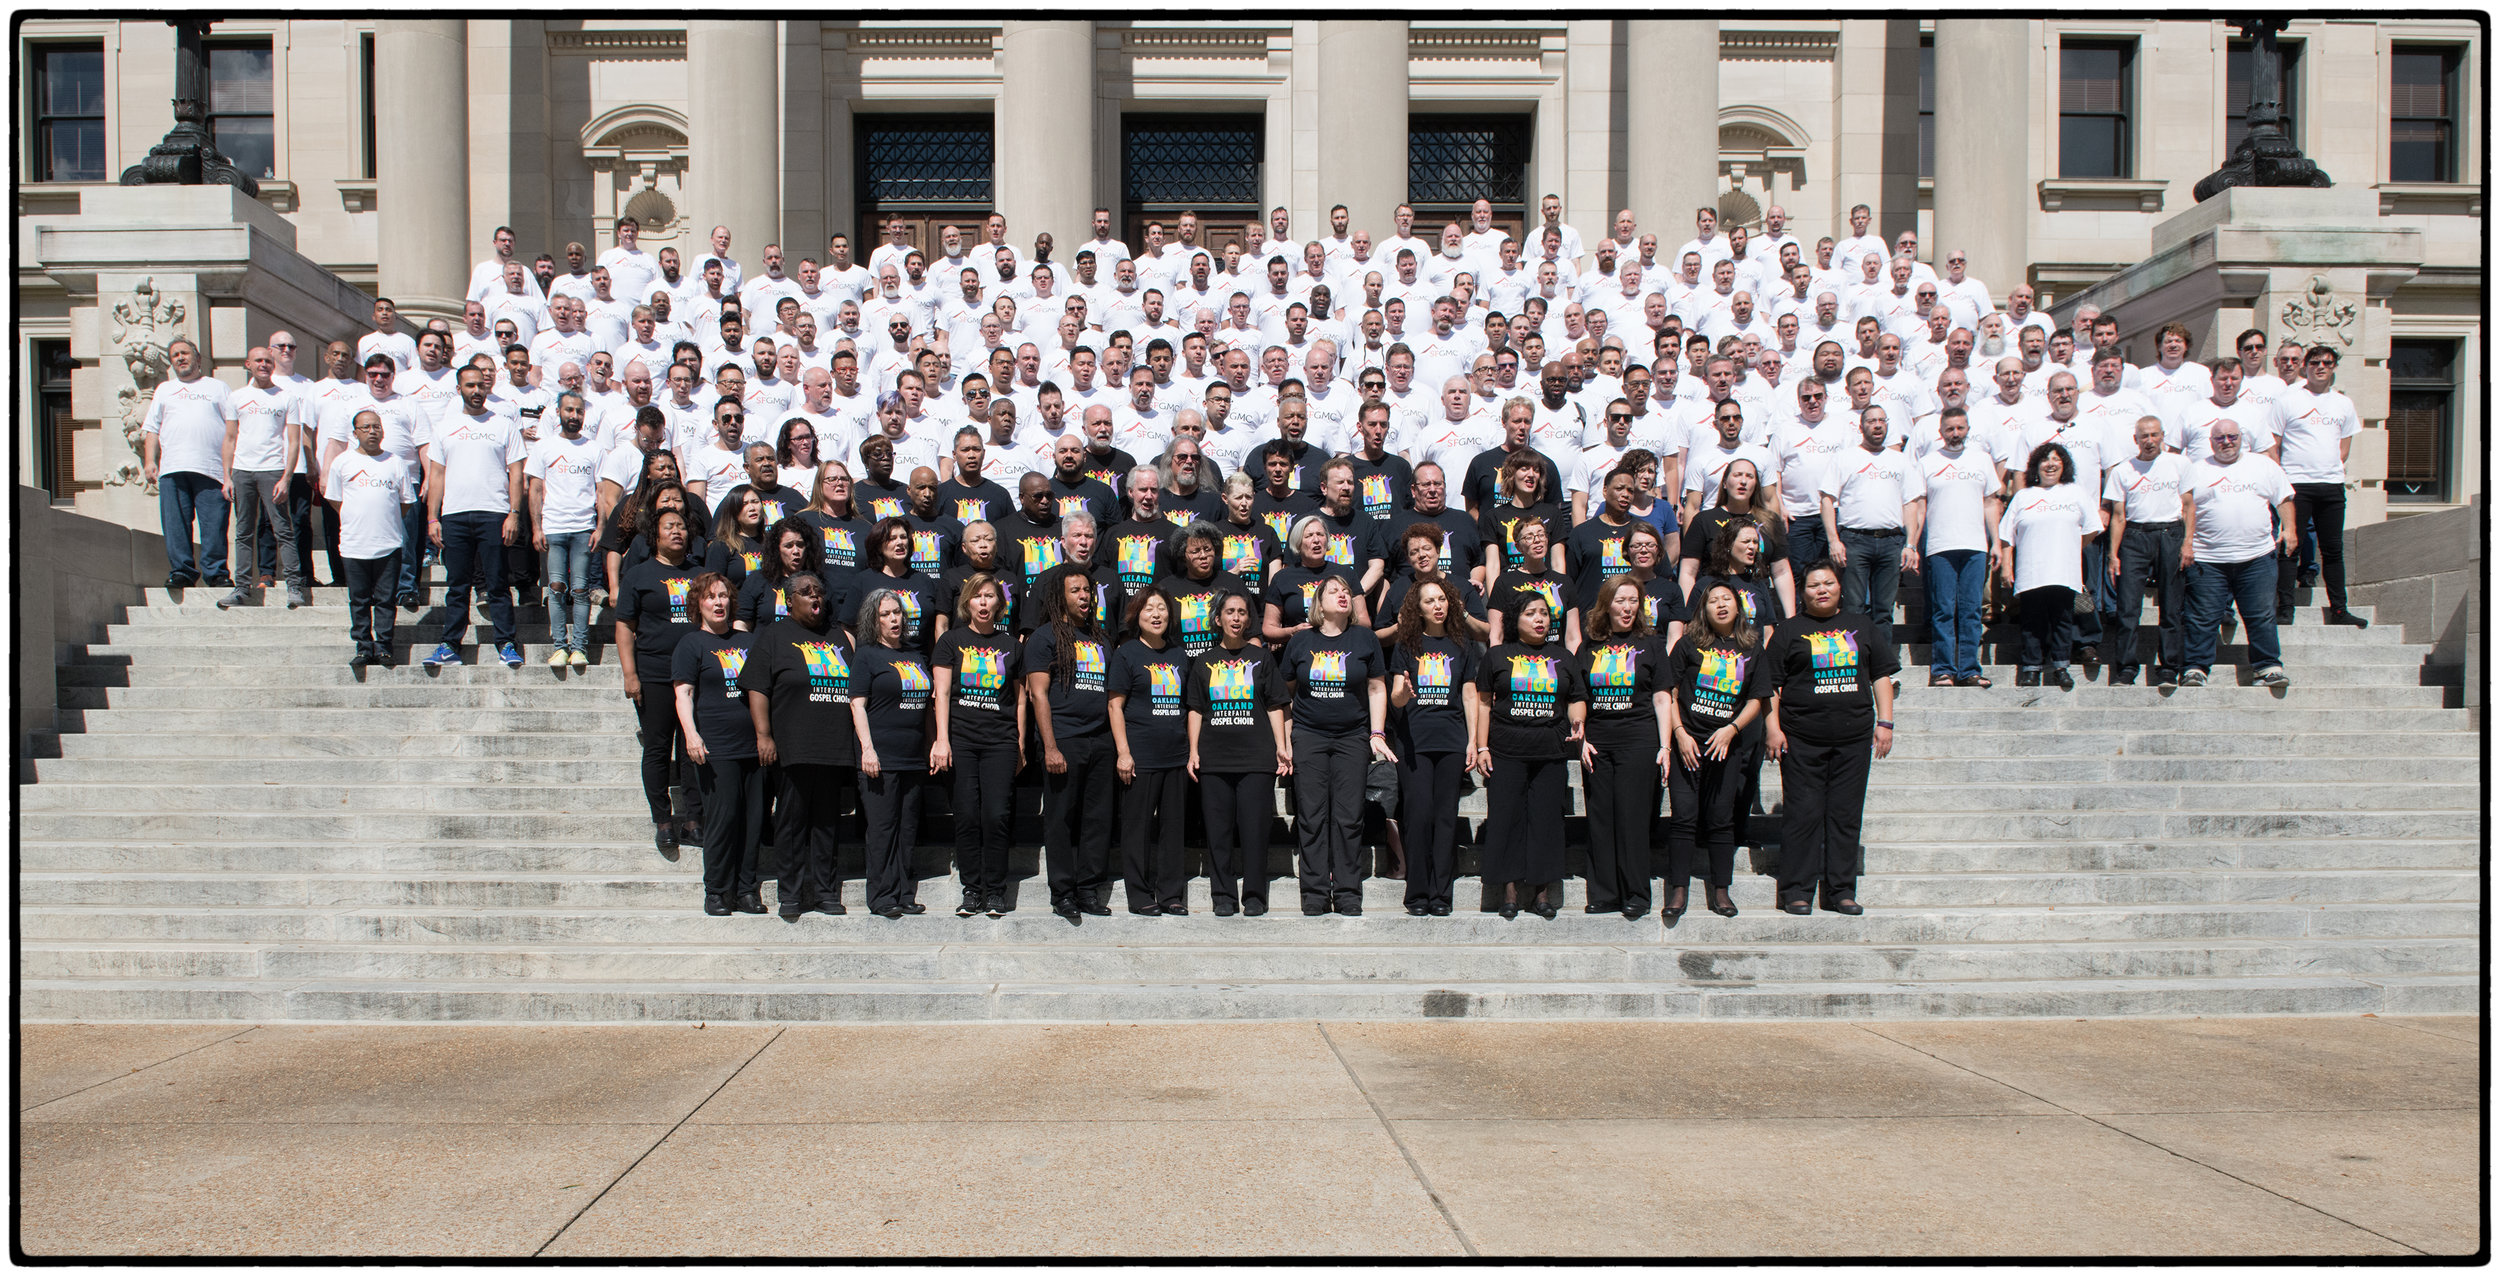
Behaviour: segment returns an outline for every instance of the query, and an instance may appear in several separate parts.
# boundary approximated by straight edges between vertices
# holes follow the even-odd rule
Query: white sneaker
[[[2279,666],[2268,666],[2254,673],[2252,681],[2255,685],[2269,687],[2289,687],[2291,681],[2285,671]]]
[[[2180,686],[2185,687],[2205,687],[2208,682],[2208,672],[2200,669],[2189,669],[2180,676]]]
[[[563,668],[566,664],[566,648],[556,647],[551,650],[545,662],[550,668]]]

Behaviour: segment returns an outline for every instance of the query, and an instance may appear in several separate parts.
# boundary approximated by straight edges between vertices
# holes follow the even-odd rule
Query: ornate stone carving
[[[128,456],[113,467],[103,481],[109,486],[142,485],[153,495],[155,485],[147,480],[140,459],[141,426],[155,387],[170,374],[169,345],[183,335],[188,309],[184,302],[159,295],[151,278],[143,280],[128,297],[110,306],[111,340],[104,362],[107,370],[118,364],[129,381],[115,391],[114,402]]]
[[[2354,346],[2358,337],[2356,330],[2360,307],[2354,303],[2339,299],[2329,281],[2321,275],[2315,276],[2305,294],[2283,302],[2281,309],[2281,323],[2285,336],[2307,346],[2330,340],[2345,348]]]

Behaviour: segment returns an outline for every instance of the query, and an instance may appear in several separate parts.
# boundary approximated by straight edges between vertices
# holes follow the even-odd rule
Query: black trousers
[[[2021,636],[2020,670],[2053,672],[2067,667],[2078,631],[2078,619],[2072,608],[2077,591],[2060,585],[2043,585],[2021,592],[2017,597]]]
[[[349,592],[350,636],[359,651],[376,659],[388,659],[395,640],[395,601],[401,551],[395,551],[378,559],[344,559],[344,581]],[[674,695],[664,684],[663,694]],[[670,717],[674,721],[673,704]]]
[[[858,779],[865,843],[865,886],[869,908],[905,907],[916,902],[916,885],[911,862],[918,835],[921,791],[926,771],[882,769],[874,777],[861,772]]]
[[[1398,765],[1401,786],[1400,821],[1406,856],[1406,905],[1428,907],[1450,905],[1455,874],[1457,810],[1466,757],[1465,751],[1425,752],[1410,750],[1401,753]]]
[[[309,578],[313,554],[316,544],[313,525],[316,515],[320,524],[318,545],[326,558],[332,585],[346,585],[344,561],[340,550],[338,513],[326,504],[309,499],[309,483],[303,476],[294,476],[293,483],[306,491],[306,497],[296,508],[296,536],[299,558]]]
[[[1687,768],[1677,756],[1669,773],[1668,867],[1665,881],[1668,888],[1682,887],[1706,869],[1708,886],[1725,888],[1732,884],[1739,807],[1751,779],[1758,776],[1760,740],[1748,742],[1741,735],[1724,760],[1713,761],[1704,752],[1697,767]]]
[[[1586,883],[1588,904],[1603,910],[1648,909],[1651,901],[1651,830],[1658,808],[1661,782],[1655,742],[1647,746],[1601,747],[1595,763],[1584,771],[1590,843]]]
[[[1296,728],[1291,737],[1294,766],[1296,828],[1302,901],[1306,913],[1346,901],[1360,906],[1369,853],[1362,839],[1362,818],[1366,772],[1371,756],[1368,736],[1331,736]]]
[[[2180,522],[2162,524],[2131,524],[2126,527],[2120,549],[2120,575],[2115,583],[2116,617],[2104,659],[2124,670],[2140,669],[2137,636],[2143,600],[2148,592],[2158,601],[2159,615],[2155,669],[2183,669],[2186,610],[2185,574],[2178,566],[2185,527]]]
[[[1568,796],[1568,761],[1561,759],[1531,760],[1496,756],[1487,786],[1488,814],[1482,861],[1482,881],[1487,885],[1519,884],[1540,887],[1559,881],[1563,875],[1563,836]]]
[[[1011,744],[954,748],[952,766],[952,791],[958,874],[966,892],[985,896],[1007,890],[1012,838],[1017,748]]]
[[[1109,848],[1116,776],[1114,751],[1108,733],[1058,739],[1059,748],[1068,769],[1055,775],[1045,771],[1044,813],[1046,866],[1052,903],[1093,900],[1110,881]]]
[[[1129,909],[1136,912],[1149,908],[1187,908],[1188,878],[1183,851],[1187,774],[1181,767],[1154,770],[1138,769],[1135,780],[1121,787],[1119,806],[1123,872]]]
[[[705,817],[703,829],[703,874],[706,895],[732,897],[759,891],[759,850],[767,823],[767,769],[754,758],[731,759],[713,756],[695,769]]]
[[[780,864],[777,899],[782,910],[792,910],[819,902],[839,903],[841,898],[838,851],[840,795],[851,786],[856,768],[845,766],[783,763],[778,767],[780,782],[773,838]]]
[[[1266,903],[1268,890],[1268,860],[1275,809],[1276,775],[1272,772],[1214,772],[1201,770],[1199,781],[1208,845],[1208,873],[1212,900],[1218,907]]]
[[[2347,502],[2346,490],[2340,483],[2294,483],[2293,500],[2301,553],[2315,552],[2330,608],[2339,611],[2347,606],[2346,579],[2342,538]],[[2277,609],[2293,607],[2298,573],[2291,570],[2280,570],[2277,583]]]
[[[1861,828],[1872,759],[1872,737],[1844,745],[1807,744],[1791,736],[1781,762],[1784,810],[1779,896],[1782,903],[1813,899],[1819,885],[1826,900],[1843,895],[1854,896],[1862,860]]]
[[[485,594],[496,644],[516,643],[512,596],[504,581],[506,550],[501,538],[504,516],[485,511],[444,515],[442,555],[447,583],[441,643],[457,646],[465,641],[469,628],[472,583]]]
[[[673,764],[679,776],[692,777],[693,771],[685,754],[683,732],[675,707],[673,684],[664,680],[643,682],[637,713],[642,749],[641,775],[652,819],[656,825],[671,820],[670,790]],[[681,784],[686,819],[701,822],[705,813],[700,785],[690,782]]]

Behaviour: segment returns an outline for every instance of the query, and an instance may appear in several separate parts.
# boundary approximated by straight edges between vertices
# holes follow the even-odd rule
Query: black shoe
[[[2287,606],[2277,608],[2275,615],[2275,620],[2278,626],[2287,626],[2293,624],[2296,618],[2296,608]]]
[[[1713,888],[1712,893],[1713,899],[1709,906],[1712,912],[1723,917],[1734,917],[1739,915],[1739,911],[1732,901],[1732,897],[1726,888]]]
[[[1162,912],[1161,906],[1154,904],[1148,904],[1141,906],[1132,906],[1129,910],[1132,916],[1151,917],[1161,916]]]
[[[1108,916],[1112,915],[1112,910],[1097,899],[1087,898],[1078,901],[1076,906],[1084,915],[1093,916]]]
[[[1407,915],[1417,917],[1429,916],[1431,912],[1430,908],[1421,904],[1409,904],[1405,910]]]
[[[732,911],[725,899],[718,894],[705,894],[703,904],[703,911],[709,916],[729,916]]]
[[[2071,692],[2075,687],[2075,681],[2070,669],[2062,667],[2054,671],[2053,680],[2063,690]]]
[[[1551,903],[1531,906],[1530,910],[1547,921],[1555,920],[1559,910],[1553,905]]]
[[[1051,909],[1052,913],[1073,922],[1079,920],[1081,914],[1078,906],[1074,900],[1061,900],[1053,903]]]
[[[960,918],[971,917],[983,911],[982,897],[976,892],[966,891],[954,914]]]
[[[1680,919],[1688,909],[1688,887],[1677,887],[1670,890],[1667,901],[1660,909],[1663,923],[1672,924]]]
[[[1811,915],[1813,908],[1812,901],[1807,899],[1793,899],[1785,902],[1781,905],[1782,911],[1792,915],[1801,916]]]
[[[2367,630],[2370,622],[2353,614],[2346,610],[2338,608],[2330,608],[2326,611],[2324,619],[2326,624],[2354,627]]]
[[[367,653],[360,651],[351,656],[347,662],[350,669],[362,671],[372,660]]]
[[[2296,577],[2296,586],[2314,588],[2320,584],[2321,578],[2320,572],[2316,570],[2301,571]]]
[[[1452,907],[1448,902],[1434,904],[1431,908],[1432,915],[1438,917],[1444,917],[1452,915]]]
[[[996,891],[989,894],[986,905],[987,915],[994,918],[999,917],[1014,910],[1006,891]]]
[[[809,910],[831,916],[842,916],[847,914],[847,907],[837,898],[830,900],[819,899],[809,906]]]
[[[1642,907],[1634,906],[1626,906],[1621,911],[1622,917],[1628,921],[1636,921],[1645,916],[1648,910]]]
[[[370,658],[370,664],[376,667],[385,668],[391,668],[396,666],[397,662],[395,655],[388,651],[377,651]]]
[[[878,915],[888,920],[898,920],[905,915],[905,910],[900,906],[890,905],[874,910]]]
[[[810,910],[806,907],[793,905],[785,902],[778,907],[778,915],[784,922],[796,922]]]
[[[733,907],[735,912],[752,915],[764,915],[767,910],[761,899],[759,890],[740,893]]]
[[[1583,910],[1585,914],[1594,915],[1617,911],[1615,907],[1603,906],[1592,902],[1584,905]]]
[[[925,904],[914,901],[900,906],[902,912],[908,915],[925,915],[927,909]]]
[[[2140,674],[2140,667],[2129,666],[2112,669],[2108,685],[2117,686],[2132,686],[2137,684]]]
[[[1233,917],[1240,911],[1237,905],[1229,903],[1220,903],[1213,904],[1212,911],[1216,917]]]
[[[179,574],[168,574],[165,587],[169,590],[177,590],[187,588],[197,583],[196,577]]]
[[[1269,909],[1265,900],[1252,900],[1244,903],[1241,907],[1242,915],[1255,917],[1265,915]]]
[[[1316,905],[1306,904],[1302,908],[1303,915],[1307,917],[1319,917],[1332,915],[1333,909],[1327,904]]]
[[[1354,900],[1340,901],[1336,906],[1335,910],[1338,915],[1348,917],[1359,917],[1363,915],[1363,910],[1359,901]]]
[[[1858,916],[1863,914],[1865,910],[1854,898],[1844,896],[1831,902],[1826,906],[1829,911],[1850,916]]]
[[[403,610],[413,613],[420,611],[422,607],[422,601],[418,594],[411,593],[400,594],[397,600],[398,606]]]
[[[1519,906],[1514,903],[1506,903],[1498,910],[1500,916],[1505,920],[1515,920],[1519,912]]]
[[[2084,644],[2078,653],[2078,660],[2085,665],[2098,666],[2101,662],[2101,655],[2099,647],[2094,644]]]
[[[2017,673],[2015,684],[2018,687],[2036,687],[2041,685],[2041,670],[2022,670]]]
[[[220,574],[204,578],[202,582],[206,586],[214,588],[232,588],[234,583],[230,576],[225,574]]]
[[[673,855],[680,847],[674,826],[666,822],[655,823],[654,839],[656,850],[665,855]]]

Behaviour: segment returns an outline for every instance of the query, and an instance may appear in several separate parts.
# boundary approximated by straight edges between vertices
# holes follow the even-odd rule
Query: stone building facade
[[[1134,238],[1146,219],[1190,207],[1219,232],[1283,205],[1298,236],[1322,234],[1333,203],[1381,235],[1401,200],[1434,226],[1482,194],[1515,230],[1550,192],[1589,243],[1628,205],[1669,244],[1688,238],[1696,205],[1754,226],[1777,203],[1801,239],[1847,234],[1847,209],[1869,204],[1879,235],[1918,229],[1923,257],[1958,247],[1999,298],[2018,281],[2063,302],[2156,254],[2156,226],[2195,206],[2191,187],[2226,159],[2246,96],[2246,56],[2225,24],[2106,14],[2012,19],[1417,21],[952,22],[251,18],[220,22],[210,35],[212,126],[258,168],[261,204],[292,228],[291,252],[417,316],[449,313],[498,224],[514,226],[523,254],[610,246],[619,215],[637,216],[646,246],[698,250],[714,223],[731,226],[742,262],[770,243],[819,257],[834,232],[873,241],[872,217],[904,216],[918,233],[999,211],[1020,249],[1044,229],[1070,254],[1100,205]],[[2351,276],[2359,314],[2344,380],[2373,426],[2356,455],[2356,518],[2456,505],[2480,490],[2483,328],[2481,27],[2473,21],[2355,17],[2295,21],[2284,34],[2293,137],[2346,191],[2372,191],[2375,223],[2421,257]],[[47,270],[41,230],[141,156],[168,126],[173,34],[161,22],[60,17],[20,24],[19,481],[66,492],[115,481],[113,448],[69,442],[80,428],[105,441],[99,318],[130,298],[95,296],[95,275]],[[193,319],[223,371],[276,322],[233,296],[203,294]],[[2285,316],[2221,304],[2198,332],[2202,357],[2245,315],[2274,331]]]

